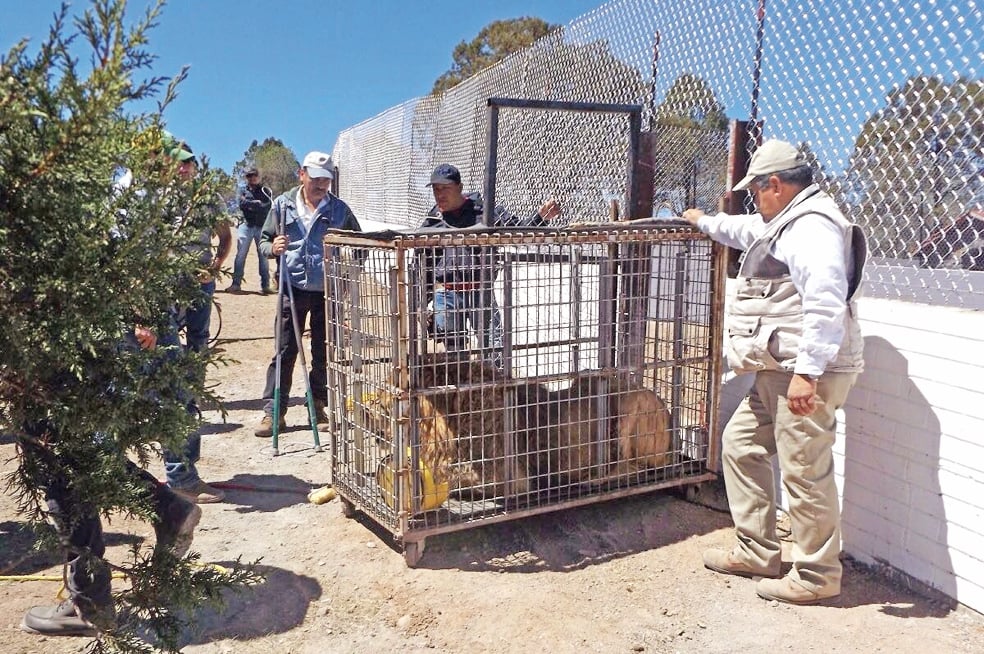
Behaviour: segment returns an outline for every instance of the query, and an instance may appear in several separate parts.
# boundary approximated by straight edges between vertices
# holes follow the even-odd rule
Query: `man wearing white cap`
[[[285,254],[285,283],[291,284],[295,312],[302,331],[306,317],[310,313],[311,349],[311,371],[309,377],[319,428],[328,425],[325,407],[327,401],[326,334],[323,239],[328,229],[362,230],[355,216],[347,204],[329,191],[334,174],[334,166],[328,154],[314,150],[305,156],[299,170],[300,186],[283,193],[274,200],[261,234],[260,251],[263,256],[274,258]],[[294,366],[300,345],[295,338],[292,323],[290,297],[285,291],[276,329],[281,330],[280,429],[286,428],[285,416]],[[276,364],[276,352],[266,374],[264,417],[255,432],[258,437],[272,436],[274,404],[274,392],[277,387]]]
[[[755,373],[753,386],[724,429],[722,444],[723,472],[737,540],[731,551],[709,550],[703,554],[704,566],[719,573],[761,578],[755,588],[761,598],[796,604],[813,604],[836,598],[841,592],[840,519],[832,451],[836,429],[836,417],[863,366],[863,345],[855,305],[866,255],[865,235],[846,219],[831,197],[813,183],[813,171],[801,153],[789,143],[772,139],[760,146],[751,159],[747,176],[733,189],[750,191],[759,213],[744,216],[706,215],[699,209],[687,209],[682,216],[716,241],[745,251],[738,275],[738,292],[728,311],[726,331],[729,366],[737,373]],[[772,459],[778,457],[792,525],[792,568],[781,578],[781,547],[776,532],[776,501]]]

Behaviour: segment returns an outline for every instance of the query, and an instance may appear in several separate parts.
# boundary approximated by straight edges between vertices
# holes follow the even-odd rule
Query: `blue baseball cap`
[[[454,165],[444,163],[437,166],[432,173],[430,181],[426,186],[431,186],[435,184],[461,184],[461,176],[459,171]]]

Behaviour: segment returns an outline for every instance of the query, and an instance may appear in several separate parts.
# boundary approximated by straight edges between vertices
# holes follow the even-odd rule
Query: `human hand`
[[[817,397],[816,393],[817,381],[813,380],[806,376],[798,374],[793,374],[787,390],[787,405],[792,413],[799,416],[810,416],[816,409],[816,403]]]
[[[150,329],[141,325],[136,325],[134,328],[134,335],[140,347],[146,350],[155,348],[157,340],[156,334]]]
[[[288,241],[287,237],[283,235],[278,235],[273,239],[272,246],[272,252],[275,256],[279,256],[283,254],[287,249]]]
[[[688,222],[694,225],[696,225],[699,218],[706,214],[701,210],[696,208],[690,208],[692,209],[687,209],[683,212],[681,217]]]
[[[561,212],[561,208],[556,199],[551,198],[539,209],[539,214],[544,221],[549,221],[559,216]]]

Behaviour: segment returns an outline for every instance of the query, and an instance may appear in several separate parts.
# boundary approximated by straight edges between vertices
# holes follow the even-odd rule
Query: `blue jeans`
[[[237,227],[237,248],[235,257],[232,284],[241,285],[245,273],[244,268],[247,255],[250,248],[250,242],[254,243],[258,261],[261,288],[269,288],[270,282],[269,260],[260,253],[259,244],[262,230],[262,226],[252,227],[244,222]]]
[[[448,352],[461,352],[470,350],[469,326],[475,335],[482,349],[483,359],[488,359],[500,366],[503,335],[501,317],[491,287],[471,290],[435,290],[433,301],[435,335],[438,341],[442,342]]]
[[[188,437],[179,454],[164,448],[165,473],[167,485],[172,488],[178,489],[191,487],[197,484],[200,477],[195,465],[200,458],[201,442],[201,434],[197,431]],[[177,314],[172,321],[171,328],[158,336],[157,347],[172,347],[173,356],[180,356],[182,350],[178,333]],[[199,410],[193,398],[186,398],[187,409],[190,414],[198,414]],[[188,350],[194,349],[191,340],[192,327],[188,324]],[[208,341],[208,325],[206,320],[204,343]],[[191,314],[189,310],[185,318],[187,325]],[[211,287],[214,292],[214,282],[210,282]],[[211,305],[209,300],[207,304],[210,312]]]
[[[186,349],[196,352],[202,352],[206,349],[210,335],[210,322],[212,307],[212,301],[217,283],[213,280],[201,285],[201,289],[204,295],[201,299],[186,310],[183,323],[186,329]]]

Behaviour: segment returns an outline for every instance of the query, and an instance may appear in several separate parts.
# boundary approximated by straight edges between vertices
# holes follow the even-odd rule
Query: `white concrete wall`
[[[984,312],[880,299],[862,299],[860,308],[865,344],[866,369],[849,397],[835,450],[838,482],[841,491],[844,551],[863,562],[887,564],[976,610],[984,613]]]

